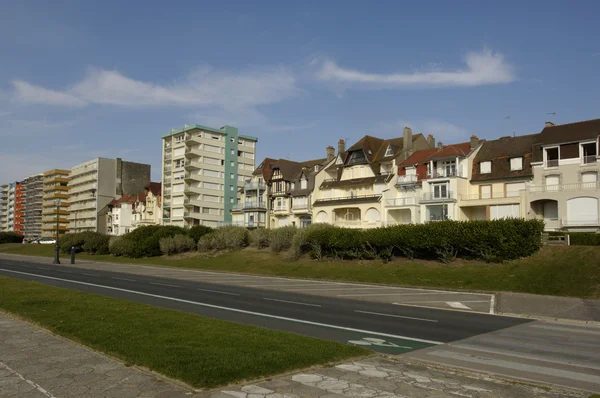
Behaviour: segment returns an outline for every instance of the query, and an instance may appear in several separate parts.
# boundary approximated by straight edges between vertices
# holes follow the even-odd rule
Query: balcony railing
[[[265,190],[266,188],[266,184],[263,182],[246,182],[244,185],[244,190]]]
[[[397,183],[400,184],[410,184],[418,182],[418,176],[416,175],[405,175],[401,176],[398,176]]]
[[[587,156],[583,156],[582,163],[585,164],[593,164],[597,163],[597,156],[595,155],[591,155]]]
[[[244,209],[257,208],[266,209],[266,203],[259,201],[245,201],[243,205]]]
[[[531,193],[554,192],[562,191],[585,190],[593,190],[600,189],[600,181],[593,182],[574,183],[564,184],[548,185],[534,186],[530,186],[527,190]]]
[[[596,214],[580,219],[575,219],[561,218],[560,222],[561,226],[567,227],[571,227],[600,226],[600,218],[597,218]]]
[[[557,159],[553,159],[551,160],[547,160],[546,163],[545,167],[547,168],[558,167],[559,165],[559,160]]]
[[[293,203],[292,205],[292,209],[295,210],[305,210],[309,208],[309,207],[308,203]]]
[[[427,178],[437,178],[458,177],[462,177],[462,170],[460,169],[437,169],[435,170],[429,171],[427,175]]]
[[[424,193],[421,198],[421,202],[425,202],[448,201],[456,200],[456,198],[453,191],[448,191],[444,194],[438,194],[430,192],[431,193]]]
[[[288,207],[286,206],[274,206],[272,210],[276,212],[284,212],[288,211]]]
[[[378,200],[381,196],[381,194],[364,194],[366,195],[360,195],[342,196],[338,196],[327,198],[323,198],[317,200],[320,202],[334,201],[341,200],[362,199],[369,199]]]
[[[410,205],[415,205],[416,203],[416,199],[412,197],[408,198],[403,198],[387,199],[386,202],[386,206],[389,207],[398,207]]]
[[[460,199],[464,201],[475,200],[500,199],[503,198],[509,198],[513,197],[518,198],[520,195],[519,191],[510,191],[508,192],[494,192],[490,193],[464,194],[460,194]]]

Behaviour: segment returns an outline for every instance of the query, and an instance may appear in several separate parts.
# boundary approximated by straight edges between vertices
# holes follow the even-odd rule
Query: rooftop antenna
[[[548,112],[550,113],[546,113],[546,115],[553,115],[554,122],[553,122],[556,126],[556,112]]]
[[[506,116],[505,118],[504,116],[504,119],[509,121],[508,123],[509,125],[509,130],[512,126],[512,124],[510,123],[510,118],[511,118],[510,116]],[[513,138],[516,134],[516,132],[514,128],[513,131]]]

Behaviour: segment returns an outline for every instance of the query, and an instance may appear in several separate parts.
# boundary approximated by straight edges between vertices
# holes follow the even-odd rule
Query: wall
[[[116,166],[115,175],[116,175],[117,189],[116,194],[120,196],[124,194],[133,194],[144,191],[144,187],[150,182],[151,174],[151,166],[148,164],[144,164],[125,161],[120,161],[122,160],[117,158],[115,168]],[[121,173],[119,175],[119,168],[121,169]]]

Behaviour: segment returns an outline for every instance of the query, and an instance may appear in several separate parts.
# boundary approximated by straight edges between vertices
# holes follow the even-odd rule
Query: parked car
[[[30,242],[33,244],[56,244],[56,239],[52,238],[41,238]]]

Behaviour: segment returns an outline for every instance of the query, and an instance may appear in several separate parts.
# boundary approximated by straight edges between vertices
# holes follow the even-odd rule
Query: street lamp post
[[[58,198],[55,202],[56,206],[56,232],[55,253],[55,257],[53,263],[54,264],[60,264],[59,253],[59,210],[61,202]]]

